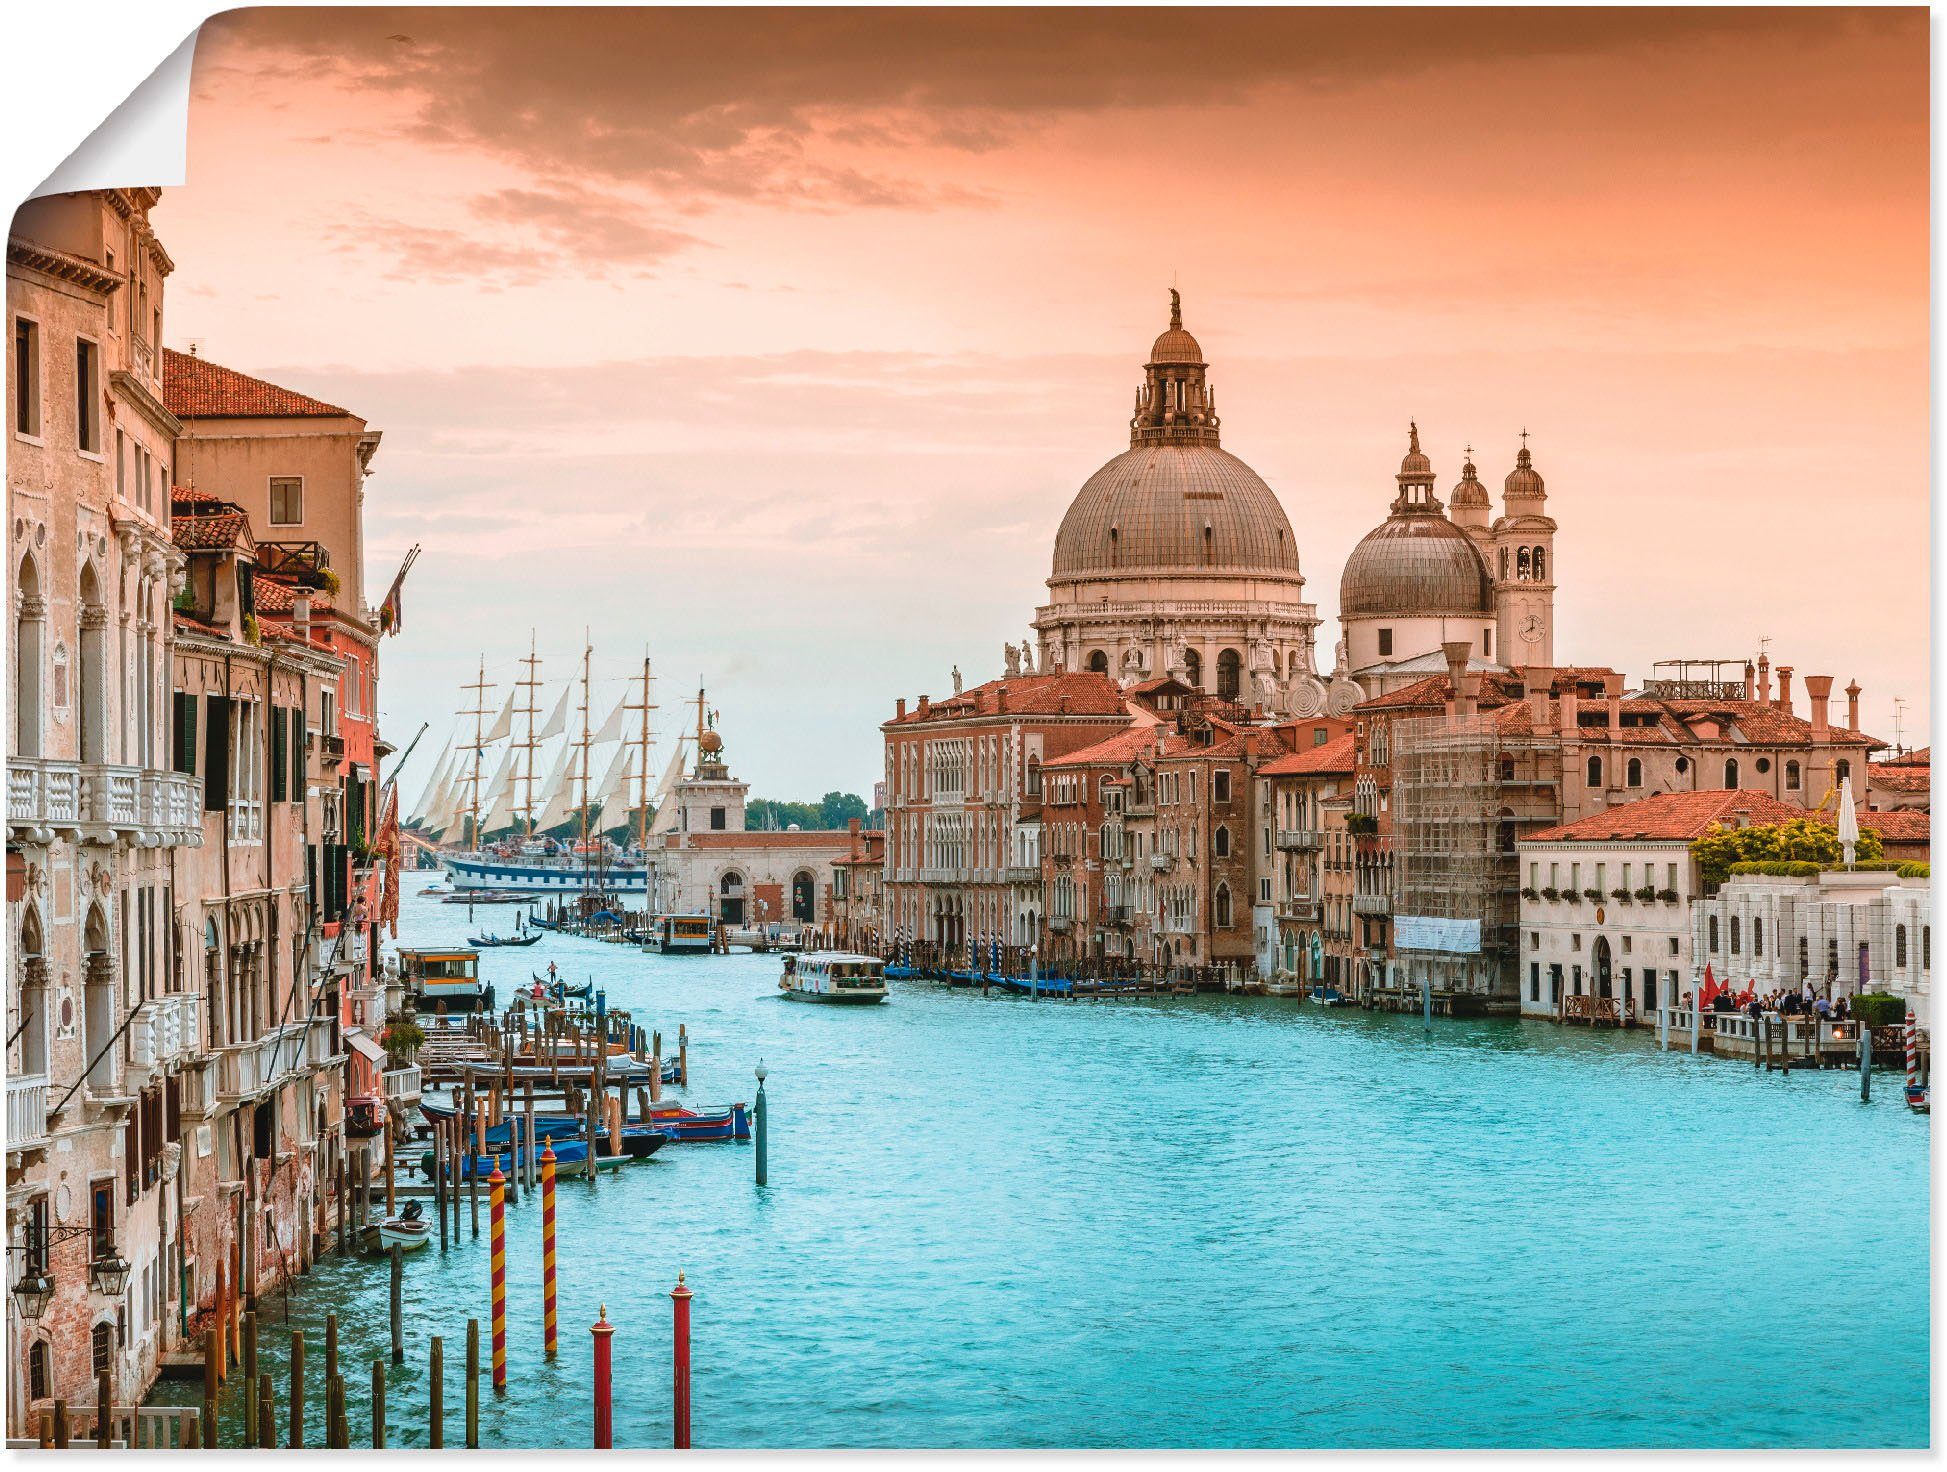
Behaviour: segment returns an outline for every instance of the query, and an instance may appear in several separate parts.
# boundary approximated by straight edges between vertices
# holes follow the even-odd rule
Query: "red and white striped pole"
[[[1906,1087],[1910,1092],[1918,1087],[1918,1078],[1917,1018],[1910,1008],[1905,1017],[1904,1039],[1905,1043]]]
[[[505,1177],[497,1164],[490,1178],[491,1194],[491,1288],[492,1386],[498,1394],[506,1391],[506,1291],[505,1268]]]
[[[541,1155],[543,1280],[545,1357],[552,1361],[557,1355],[556,1254],[555,1208],[556,1204],[556,1158],[549,1144]],[[602,1357],[606,1356],[605,1339],[603,1341]]]
[[[678,1282],[670,1294],[673,1306],[674,1352],[674,1395],[673,1446],[677,1449],[689,1449],[691,1445],[690,1426],[690,1304],[692,1295],[685,1285],[683,1273],[679,1271]]]
[[[613,1449],[611,1340],[614,1330],[606,1319],[606,1306],[602,1304],[597,1324],[590,1329],[593,1340],[593,1446],[597,1449]]]

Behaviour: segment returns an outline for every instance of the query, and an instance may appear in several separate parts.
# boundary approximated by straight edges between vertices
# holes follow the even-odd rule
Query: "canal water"
[[[648,1163],[559,1189],[560,1359],[541,1355],[539,1206],[508,1212],[510,1393],[483,1397],[487,1446],[589,1445],[590,1334],[600,1304],[614,1324],[616,1445],[670,1445],[670,1288],[681,1270],[694,1292],[694,1435],[697,1446],[1925,1446],[1929,1417],[1927,1121],[1906,1112],[1889,1073],[1864,1106],[1850,1072],[1775,1074],[1654,1049],[1653,1038],[1502,1021],[1448,1022],[1219,997],[1039,1003],[903,982],[878,1009],[825,1008],[779,1000],[776,957],[663,958],[599,943],[552,937],[482,961],[502,996],[550,960],[669,1038],[689,1024],[693,1104],[752,1098],[757,1061],[769,1067],[769,1186],[756,1188],[749,1144],[673,1144]],[[488,1254],[483,1238],[408,1260],[406,1369],[391,1372],[392,1443],[424,1445],[428,1337],[445,1336],[447,1444],[460,1443],[466,1318],[488,1319]],[[387,1353],[387,1275],[383,1263],[329,1259],[261,1315],[282,1402],[289,1325],[307,1330],[312,1436],[322,1441],[322,1315],[335,1310],[349,1361],[354,1442],[366,1437],[370,1358]],[[408,894],[400,933],[417,946],[462,940],[467,911]],[[477,911],[480,925],[510,925],[505,908]]]

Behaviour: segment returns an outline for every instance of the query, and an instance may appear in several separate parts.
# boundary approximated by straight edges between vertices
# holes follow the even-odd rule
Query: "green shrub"
[[[1900,864],[1896,870],[1897,877],[1905,879],[1910,878],[1917,878],[1922,879],[1930,877],[1930,866],[1928,862],[1922,861],[1909,861]]]
[[[1543,888],[1540,892],[1543,898],[1549,901],[1555,901],[1561,898],[1561,892],[1556,886],[1548,886]]]
[[[1822,866],[1816,862],[1800,860],[1766,860],[1740,862],[1729,865],[1728,870],[1729,875],[1763,875],[1777,877],[1813,877],[1821,872]]]
[[[1629,904],[1633,902],[1633,892],[1626,888],[1618,887],[1610,891],[1610,897],[1619,904]]]
[[[1860,994],[1852,1000],[1852,1014],[1873,1028],[1903,1024],[1907,1009],[1905,998],[1883,993]]]
[[[1634,896],[1637,901],[1647,904],[1657,899],[1659,893],[1653,884],[1645,884],[1634,891]]]
[[[1603,896],[1601,891],[1592,887],[1583,888],[1582,895],[1593,903],[1598,903],[1602,900]]]
[[[1680,898],[1678,891],[1672,888],[1664,888],[1658,892],[1657,896],[1662,902],[1675,904],[1679,902]]]

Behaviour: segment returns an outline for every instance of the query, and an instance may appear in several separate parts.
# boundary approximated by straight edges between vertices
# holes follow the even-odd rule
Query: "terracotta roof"
[[[178,485],[173,487],[171,494],[172,503],[193,505],[202,504],[228,504],[220,497],[212,493]]]
[[[1930,765],[1930,747],[1926,747],[1888,758],[1882,765],[1907,767],[1912,766],[1925,767]]]
[[[1595,813],[1568,824],[1554,826],[1521,835],[1520,843],[1643,840],[1687,841],[1700,837],[1715,824],[1729,826],[1771,825],[1809,816],[1805,809],[1783,802],[1767,793],[1750,789],[1722,789],[1706,791],[1657,794]]]
[[[167,409],[179,418],[214,417],[350,417],[350,411],[221,366],[206,359],[164,349],[163,398]]]
[[[1923,792],[1930,789],[1930,767],[1913,765],[1903,762],[1869,763],[1869,777],[1871,784],[1898,791]]]
[[[887,725],[998,715],[1114,715],[1126,712],[1126,702],[1120,687],[1106,675],[1092,672],[1067,672],[1056,674],[1024,676],[992,681],[964,690],[961,694],[932,701],[923,717],[916,705],[909,707],[905,717],[894,717]],[[999,692],[1006,691],[1007,712],[999,711]]]
[[[256,605],[260,612],[286,613],[293,611],[295,595],[298,590],[294,583],[258,574],[253,580],[253,588]],[[324,590],[310,590],[313,609],[321,611],[331,606],[330,596]]]
[[[177,546],[186,550],[221,550],[235,547],[241,541],[251,545],[248,517],[242,511],[229,511],[216,514],[174,519],[171,529],[173,538]]]
[[[1152,753],[1155,746],[1156,733],[1161,728],[1154,724],[1133,724],[1129,728],[1102,741],[1067,754],[1049,759],[1041,765],[1044,772],[1058,768],[1105,764],[1120,765]]]
[[[228,630],[179,611],[172,614],[174,626],[178,629],[209,637],[228,640],[230,635]]]
[[[1352,733],[1347,732],[1322,744],[1275,759],[1258,768],[1260,775],[1268,776],[1350,774],[1355,770],[1355,741]]]
[[[1930,841],[1930,814],[1924,811],[1912,810],[1874,811],[1861,813],[1858,820],[1862,830],[1869,828],[1877,832],[1883,840],[1890,842],[1909,843]],[[1821,815],[1821,821],[1829,821]]]

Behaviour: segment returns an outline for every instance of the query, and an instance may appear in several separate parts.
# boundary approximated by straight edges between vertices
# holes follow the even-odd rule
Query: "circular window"
[[[1688,771],[1689,762],[1687,757],[1680,756],[1676,759],[1675,766],[1676,772],[1680,775]]]
[[[1763,774],[1768,773],[1772,767],[1769,758],[1759,757],[1755,763],[1755,768],[1758,773]]]

